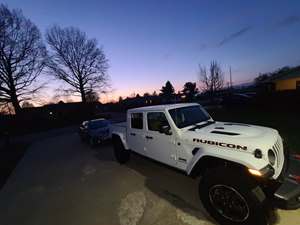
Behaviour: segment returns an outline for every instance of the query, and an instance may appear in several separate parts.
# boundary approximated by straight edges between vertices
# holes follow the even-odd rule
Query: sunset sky
[[[225,72],[225,79],[228,80],[229,65],[232,67],[234,84],[249,82],[259,73],[268,72],[286,65],[300,65],[300,1],[231,1],[171,0],[167,1],[141,0],[130,1],[122,0],[117,1],[111,0],[104,1],[100,0],[53,0],[49,1],[35,0],[0,0],[10,8],[19,8],[23,10],[24,15],[32,20],[40,29],[43,34],[48,27],[53,24],[78,27],[87,33],[89,37],[96,38],[106,53],[110,63],[109,73],[113,91],[101,99],[104,101],[136,93],[159,91],[160,87],[169,79],[178,91],[186,81],[197,81],[198,64],[209,66],[210,61],[214,59],[220,62]],[[55,89],[63,83],[52,80],[44,94],[47,97],[52,98]]]

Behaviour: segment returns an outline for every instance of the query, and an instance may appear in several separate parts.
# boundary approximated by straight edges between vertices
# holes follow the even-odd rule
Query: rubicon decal
[[[247,150],[247,146],[238,145],[238,144],[227,143],[215,141],[199,139],[194,138],[193,141],[194,142],[202,143],[204,144],[215,145],[217,146],[230,148],[234,149],[243,150]]]

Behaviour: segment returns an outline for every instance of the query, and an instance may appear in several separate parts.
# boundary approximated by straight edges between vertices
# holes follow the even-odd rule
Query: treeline
[[[170,81],[167,81],[164,86],[163,85],[158,94],[154,91],[153,94],[144,93],[143,97],[150,97],[148,96],[156,97],[160,97],[163,103],[169,103],[181,101],[190,102],[194,101],[197,95],[201,93],[205,93],[208,97],[214,97],[216,93],[224,88],[224,73],[220,65],[216,60],[211,61],[208,71],[205,66],[199,65],[198,77],[199,89],[196,82],[186,82],[181,90],[176,93],[174,88]],[[142,97],[138,94],[130,97],[138,97],[136,98]],[[123,102],[123,98],[119,97],[119,102]]]

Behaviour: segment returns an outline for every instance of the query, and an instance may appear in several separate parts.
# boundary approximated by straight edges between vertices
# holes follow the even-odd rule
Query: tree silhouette
[[[183,88],[182,92],[185,98],[185,101],[190,102],[194,100],[195,98],[195,96],[198,92],[198,90],[196,86],[196,83],[188,82],[184,84],[184,88]]]
[[[167,81],[165,85],[165,86],[162,87],[160,91],[161,92],[160,94],[164,99],[165,101],[170,102],[174,99],[175,93],[174,87],[173,86],[170,81]]]
[[[10,10],[5,6],[1,4],[0,7],[0,103],[10,103],[13,105],[15,113],[18,114],[21,112],[21,108],[20,104],[22,101],[29,100],[43,85],[37,85],[36,80],[45,65],[46,49],[43,43],[39,30],[29,19],[25,18],[20,10]]]
[[[123,99],[120,95],[118,101],[120,103],[124,102],[123,101]]]
[[[46,33],[46,39],[50,47],[50,58],[48,66],[55,77],[65,82],[71,86],[71,89],[65,90],[71,93],[79,93],[81,96],[82,102],[86,102],[86,94],[92,90],[100,92],[108,86],[108,77],[107,73],[108,67],[108,61],[102,49],[97,47],[97,41],[94,39],[88,39],[86,34],[77,28],[72,27],[62,28],[58,26],[52,26]]]
[[[205,67],[201,67],[199,64],[199,79],[202,84],[202,87],[203,91],[207,92],[212,96],[214,95],[216,91],[220,90],[223,86],[224,80],[223,72],[218,62],[214,60],[212,60],[210,65],[209,74],[207,72]]]

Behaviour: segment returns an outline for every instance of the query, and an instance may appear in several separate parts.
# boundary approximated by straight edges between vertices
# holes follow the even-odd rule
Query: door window
[[[148,130],[153,131],[157,131],[159,132],[162,126],[169,126],[169,124],[165,115],[163,112],[152,112],[147,114],[147,118]]]
[[[132,113],[131,116],[131,128],[138,129],[143,129],[143,113]]]

